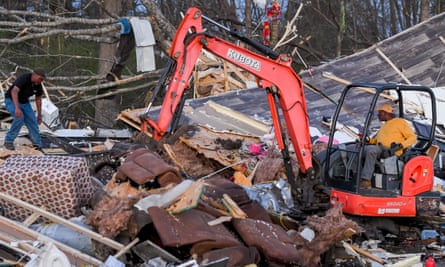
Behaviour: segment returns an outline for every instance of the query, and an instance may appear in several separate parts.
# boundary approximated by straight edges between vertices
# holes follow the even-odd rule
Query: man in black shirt
[[[43,93],[42,82],[46,77],[46,73],[44,69],[40,68],[36,68],[33,72],[23,74],[17,78],[5,94],[5,104],[6,108],[11,115],[13,119],[11,126],[5,137],[4,143],[5,149],[14,150],[14,141],[18,135],[23,124],[28,128],[29,136],[32,142],[33,146],[40,150],[42,147],[42,142],[39,131],[39,125],[42,121],[41,110],[41,97]],[[35,94],[35,100],[37,112],[37,118],[28,99]]]

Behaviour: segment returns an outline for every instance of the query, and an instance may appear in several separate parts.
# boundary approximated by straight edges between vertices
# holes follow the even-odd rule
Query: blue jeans
[[[19,133],[24,123],[28,130],[31,141],[34,146],[42,147],[42,142],[41,137],[39,133],[39,129],[37,119],[35,114],[30,103],[23,104],[19,103],[20,108],[22,112],[22,116],[19,118],[15,118],[15,107],[13,102],[11,98],[5,98],[5,106],[7,110],[11,115],[13,119],[11,126],[5,137],[5,143],[13,143]]]

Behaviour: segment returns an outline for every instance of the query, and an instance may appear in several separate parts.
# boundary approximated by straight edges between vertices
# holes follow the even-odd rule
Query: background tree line
[[[118,112],[127,108],[142,108],[148,92],[154,87],[162,69],[166,51],[184,12],[191,6],[199,7],[206,16],[229,28],[239,31],[249,37],[261,41],[267,1],[239,0],[214,1],[184,0],[53,0],[45,1],[21,0],[0,0],[0,80],[5,81],[15,71],[19,73],[41,66],[47,70],[49,79],[46,85],[52,100],[61,110],[61,115],[65,121],[73,119],[95,127],[116,127],[115,119]],[[445,0],[314,0],[310,1],[282,0],[277,33],[278,39],[285,34],[287,24],[292,23],[292,33],[286,44],[275,49],[280,52],[291,54],[296,64],[297,71],[309,66],[315,66],[330,60],[355,53],[444,11]],[[113,80],[107,80],[107,75],[119,59],[115,58],[120,36],[120,27],[116,23],[119,18],[131,16],[144,17],[152,22],[157,42],[157,65],[159,70],[149,73],[137,73],[134,52],[125,63],[121,75]],[[232,38],[216,27],[206,24],[207,29],[224,38]]]

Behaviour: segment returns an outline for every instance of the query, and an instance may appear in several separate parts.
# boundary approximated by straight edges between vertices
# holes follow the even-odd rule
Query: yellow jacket
[[[379,130],[374,138],[371,138],[369,142],[371,144],[377,144],[379,143],[388,148],[390,148],[392,142],[398,143],[402,145],[403,149],[407,148],[411,146],[417,142],[417,137],[413,130],[405,119],[401,118],[393,118],[393,119],[386,121]],[[398,150],[395,154],[399,156],[402,152],[402,150]]]

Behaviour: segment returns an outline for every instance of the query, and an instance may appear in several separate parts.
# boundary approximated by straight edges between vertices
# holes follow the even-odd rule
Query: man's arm
[[[41,96],[36,96],[35,98],[37,113],[37,118],[38,124],[41,124],[42,122],[42,115],[41,110],[42,100]]]
[[[417,142],[417,136],[409,124],[405,121],[405,125],[402,128],[402,133],[405,138],[405,139],[401,144],[403,148],[407,148],[413,145]]]
[[[18,94],[20,90],[20,88],[16,86],[15,85],[11,91],[11,98],[14,104],[15,108],[15,112],[14,116],[17,118],[20,118],[22,116],[22,112],[19,105]]]

